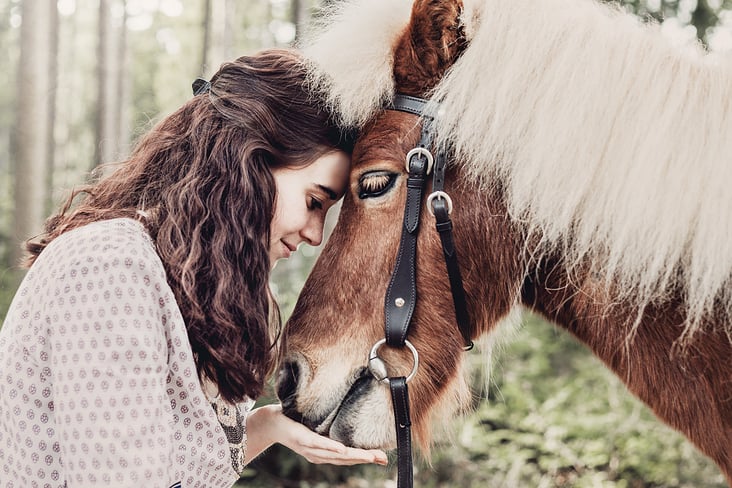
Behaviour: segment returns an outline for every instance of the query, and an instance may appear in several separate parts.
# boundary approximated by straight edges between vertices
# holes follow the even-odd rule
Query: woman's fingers
[[[277,432],[274,436],[276,440],[305,458],[310,462],[321,464],[352,465],[356,464],[373,463],[384,465],[388,463],[386,455],[383,451],[375,449],[361,449],[348,447],[339,442],[314,432],[305,426],[288,418],[282,414],[279,406],[275,406],[270,409],[274,416],[274,422],[270,425],[275,428]]]
[[[387,464],[387,458],[384,452],[374,449],[368,450],[348,447],[339,442],[316,433],[301,424],[292,421],[288,428],[291,434],[291,441],[284,444],[310,461],[316,463],[325,463],[345,465],[368,463]]]
[[[377,450],[365,450],[346,447],[344,452],[337,452],[330,450],[311,448],[305,449],[300,454],[312,463],[321,464],[348,465],[371,463],[386,465],[388,461],[385,454],[381,451]]]
[[[336,441],[334,441],[326,437],[322,437],[322,439],[318,439],[315,443],[311,440],[306,440],[299,444],[304,448],[324,450],[332,452],[338,454],[345,454],[347,448],[342,444]]]
[[[354,448],[346,447],[346,454],[349,458],[353,459],[357,456],[365,456],[372,460],[366,462],[369,462],[384,465],[388,465],[388,460],[386,455],[383,451],[374,449],[366,450],[358,449]]]

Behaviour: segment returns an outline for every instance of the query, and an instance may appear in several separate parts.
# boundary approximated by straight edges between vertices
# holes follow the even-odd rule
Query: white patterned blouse
[[[239,478],[231,462],[241,460],[246,443],[245,416],[252,403],[238,406],[235,413],[211,406],[199,381],[184,322],[166,278],[164,268],[143,225],[133,219],[114,219],[90,224],[66,233],[52,241],[29,270],[14,299],[0,333],[0,488],[116,486],[121,487],[229,487]],[[226,433],[216,416],[226,412]],[[231,448],[226,434],[235,434]],[[232,429],[232,419],[242,424]]]

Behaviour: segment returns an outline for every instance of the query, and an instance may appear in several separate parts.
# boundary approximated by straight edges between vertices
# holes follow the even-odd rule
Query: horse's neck
[[[568,331],[585,344],[642,400],[665,422],[682,432],[724,469],[728,477],[732,472],[732,457],[726,448],[732,440],[732,372],[732,345],[722,327],[707,327],[692,338],[685,348],[681,346],[684,319],[681,297],[672,298],[661,304],[649,305],[640,316],[638,310],[620,302],[615,302],[604,284],[594,281],[592,276],[574,276],[570,280],[561,265],[545,261],[540,270],[530,273],[521,293],[524,303]]]
[[[641,313],[633,307],[615,299],[603,282],[595,281],[590,274],[574,274],[570,278],[562,265],[551,259],[545,259],[537,269],[529,272],[522,291],[522,299],[525,305],[544,316],[569,332],[586,345],[609,367],[625,380],[633,376],[633,370],[643,366],[645,359],[645,351],[649,349],[667,359],[673,356],[674,346],[682,333],[683,318],[679,312],[678,302],[669,301],[662,305],[649,307]]]

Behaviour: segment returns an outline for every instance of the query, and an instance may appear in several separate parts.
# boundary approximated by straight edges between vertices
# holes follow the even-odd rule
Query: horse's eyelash
[[[377,174],[375,175],[371,175],[362,179],[361,184],[361,190],[369,193],[381,190],[388,184],[392,176],[388,174]]]
[[[380,196],[387,192],[392,187],[396,174],[386,171],[374,171],[362,175],[359,180],[359,187],[358,192],[361,199],[376,197]]]

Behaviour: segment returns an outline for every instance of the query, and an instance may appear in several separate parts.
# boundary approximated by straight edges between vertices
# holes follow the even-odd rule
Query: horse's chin
[[[366,449],[392,449],[396,447],[396,440],[393,414],[390,408],[390,400],[388,396],[388,389],[370,377],[366,382],[351,389],[339,407],[328,430],[328,436],[348,446]]]

